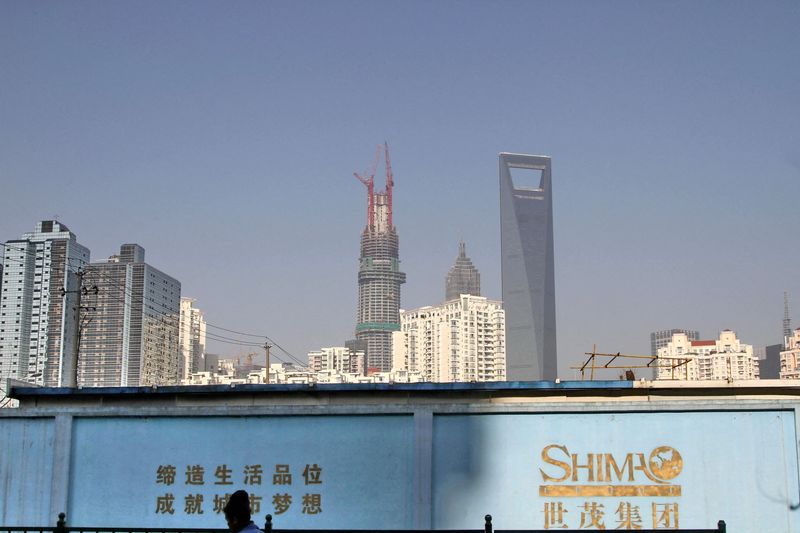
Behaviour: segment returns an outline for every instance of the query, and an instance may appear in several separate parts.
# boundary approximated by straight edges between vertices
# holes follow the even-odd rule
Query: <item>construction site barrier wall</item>
[[[617,528],[624,529],[712,529],[723,518],[730,531],[799,531],[800,513],[791,507],[799,502],[797,400],[774,398],[664,398],[648,401],[599,392],[597,397],[543,399],[463,397],[453,401],[407,394],[386,399],[371,394],[258,400],[258,395],[183,401],[179,393],[162,403],[135,396],[107,397],[95,404],[77,398],[32,405],[0,414],[0,525],[51,525],[58,513],[65,510],[71,524],[112,527],[123,523],[155,528],[217,528],[226,526],[221,510],[227,495],[241,488],[251,493],[254,516],[272,515],[282,529],[470,529],[490,510],[497,529]]]

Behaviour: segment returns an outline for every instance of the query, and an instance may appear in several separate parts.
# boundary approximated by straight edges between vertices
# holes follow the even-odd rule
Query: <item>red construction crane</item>
[[[388,146],[388,142],[384,142],[384,147],[385,155],[386,177],[387,210],[387,226],[390,232],[393,226],[392,213],[392,199],[393,177]]]
[[[354,172],[353,175],[367,187],[368,195],[368,227],[373,229],[374,225],[375,212],[374,203],[374,178],[381,155],[381,148],[379,145],[376,150],[376,156],[371,171],[366,172],[364,176],[361,176]]]
[[[372,229],[375,225],[375,201],[374,178],[382,153],[385,159],[386,171],[386,187],[385,191],[387,203],[387,225],[390,230],[393,226],[392,204],[393,184],[393,176],[391,166],[388,144],[386,141],[383,145],[378,145],[376,151],[375,159],[371,171],[367,171],[363,176],[356,173],[352,174],[367,187],[368,195],[368,227]]]

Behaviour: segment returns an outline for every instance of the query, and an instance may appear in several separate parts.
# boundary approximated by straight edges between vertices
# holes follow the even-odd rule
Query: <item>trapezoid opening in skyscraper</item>
[[[551,178],[551,157],[508,153],[499,153],[499,177],[500,187],[502,296],[506,314],[506,337],[507,379],[520,381],[541,380],[553,380],[557,378],[557,362],[555,306],[553,226]],[[531,174],[540,179],[531,183],[523,178]]]
[[[361,235],[358,281],[358,307],[355,339],[366,343],[366,371],[391,371],[392,359],[392,332],[400,330],[400,285],[406,281],[406,274],[399,271],[399,239],[393,223],[393,177],[389,155],[388,144],[378,146],[372,169],[363,175],[354,174],[367,188],[367,223]],[[386,174],[386,186],[383,192],[374,192],[374,176],[382,154],[385,160]]]

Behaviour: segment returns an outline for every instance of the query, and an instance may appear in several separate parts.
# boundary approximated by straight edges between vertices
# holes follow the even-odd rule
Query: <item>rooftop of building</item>
[[[501,152],[497,155],[502,156],[516,156],[536,158],[540,158],[551,159],[551,156],[546,155],[528,154],[509,152]]]

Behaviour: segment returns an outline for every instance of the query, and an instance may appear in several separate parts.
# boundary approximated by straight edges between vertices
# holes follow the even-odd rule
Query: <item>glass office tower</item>
[[[551,157],[506,153],[499,153],[499,164],[501,227],[501,256],[502,294],[506,315],[507,380],[554,380],[557,376],[552,198],[551,183]]]

